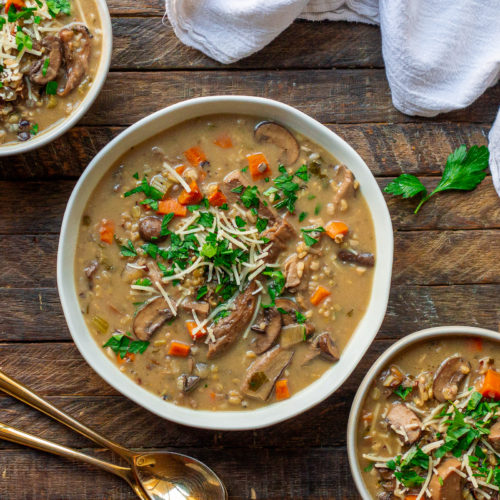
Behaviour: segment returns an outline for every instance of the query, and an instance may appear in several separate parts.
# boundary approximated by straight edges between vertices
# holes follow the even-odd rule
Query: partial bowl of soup
[[[63,221],[58,258],[58,283],[64,311],[76,345],[93,368],[119,391],[159,415],[188,425],[222,429],[242,429],[266,426],[298,414],[332,394],[352,371],[378,330],[387,306],[392,264],[392,229],[386,204],[369,169],[351,147],[321,124],[292,108],[278,102],[252,97],[211,97],[192,100],[167,108],[139,122],[111,143],[93,161],[74,189]]]
[[[90,107],[100,90],[106,78],[111,58],[112,32],[109,14],[105,0],[7,0],[0,7],[0,156],[23,153],[49,143],[72,127]]]
[[[372,367],[361,384],[353,403],[348,428],[348,448],[350,465],[358,489],[363,499],[394,500],[498,499],[500,488],[500,333],[484,329],[459,326],[451,326],[427,329],[408,336],[395,344],[382,355]]]

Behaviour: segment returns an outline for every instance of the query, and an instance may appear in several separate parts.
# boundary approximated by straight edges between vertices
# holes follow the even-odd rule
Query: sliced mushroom
[[[199,376],[193,375],[182,374],[179,378],[178,381],[182,391],[184,392],[188,392],[192,390],[197,386],[201,379]]]
[[[454,400],[458,394],[459,386],[462,381],[471,369],[470,363],[459,356],[452,356],[443,361],[443,362],[435,373],[433,384],[433,392],[434,398],[441,402],[449,400]]]
[[[329,361],[334,362],[340,360],[340,354],[335,342],[331,337],[329,332],[323,332],[317,336],[309,346],[309,351],[305,356],[302,364],[305,364],[319,356],[320,356]]]
[[[488,436],[488,440],[492,446],[496,449],[500,451],[500,420],[498,420],[490,429],[490,433]]]
[[[290,362],[294,353],[283,349],[279,346],[275,346],[274,348],[257,358],[249,367],[241,387],[241,391],[247,395],[263,401],[267,400],[273,389],[276,381]]]
[[[290,299],[283,298],[279,298],[275,300],[275,307],[281,312],[282,324],[283,326],[287,326],[292,324],[297,323],[297,313],[300,312],[297,303]],[[314,333],[315,329],[314,325],[309,322],[305,322],[306,332],[306,336],[308,337]]]
[[[349,250],[340,250],[337,254],[337,256],[342,262],[347,263],[351,263],[366,267],[373,267],[375,263],[375,259],[373,253],[355,253]]]
[[[167,236],[161,236],[162,223],[162,219],[156,216],[147,216],[140,219],[138,225],[139,234],[144,241],[151,242],[153,241],[158,242],[164,240]]]
[[[93,260],[84,268],[84,272],[86,276],[89,280],[91,280],[97,269],[99,265],[99,263],[97,260]]]
[[[280,334],[282,321],[281,315],[276,308],[269,308],[264,310],[263,315],[266,324],[263,335],[259,335],[254,345],[254,350],[257,354],[261,354],[268,350],[273,345]]]
[[[47,56],[40,59],[34,62],[29,72],[29,77],[32,82],[39,85],[46,85],[48,82],[56,79],[62,60],[61,43],[60,39],[54,36],[47,36],[42,41],[42,45],[48,52]]]
[[[430,490],[432,500],[451,500],[461,498],[463,480],[461,476],[457,473],[455,469],[460,470],[462,464],[457,458],[448,458],[441,463],[437,468],[437,474],[434,474],[429,484],[429,492]]]
[[[173,318],[174,315],[163,297],[157,297],[146,304],[138,311],[134,319],[133,326],[134,333],[137,338],[144,341],[149,340],[154,333],[167,321]]]
[[[254,137],[259,142],[265,142],[274,144],[283,150],[283,160],[285,164],[290,165],[294,164],[297,160],[299,156],[300,150],[299,144],[290,131],[283,126],[275,122],[268,121],[264,121],[256,124],[254,131]]]
[[[404,404],[394,404],[389,412],[387,416],[387,421],[394,432],[403,437],[405,444],[412,444],[419,439],[422,431],[422,423],[418,416],[409,408]]]
[[[91,42],[92,36],[86,25],[75,23],[63,28],[59,33],[59,37],[63,44],[63,52],[66,69],[66,82],[64,88],[57,91],[58,95],[62,96],[66,96],[80,84],[88,71],[91,51]]]

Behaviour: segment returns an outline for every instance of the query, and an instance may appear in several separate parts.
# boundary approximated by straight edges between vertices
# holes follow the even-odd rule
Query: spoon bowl
[[[227,498],[227,491],[220,479],[211,469],[201,462],[193,458],[177,453],[162,451],[136,454],[133,458],[132,469],[145,492],[151,500],[182,500],[190,498],[211,500]]]

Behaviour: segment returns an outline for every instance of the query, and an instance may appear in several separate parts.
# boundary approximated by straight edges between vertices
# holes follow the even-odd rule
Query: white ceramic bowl
[[[11,145],[0,146],[0,157],[15,155],[28,152],[50,143],[73,127],[89,109],[95,100],[101,89],[107,77],[111,60],[112,48],[112,29],[110,16],[106,0],[95,0],[97,5],[102,27],[102,41],[101,56],[94,80],[90,88],[82,101],[75,111],[65,119],[41,132],[37,135],[27,141],[10,144]]]
[[[372,500],[373,498],[366,487],[362,477],[361,468],[358,461],[357,454],[357,429],[361,411],[363,407],[366,394],[374,380],[391,361],[397,355],[413,345],[432,339],[445,339],[451,337],[478,337],[499,342],[500,340],[500,333],[490,330],[480,328],[463,326],[441,326],[418,331],[407,336],[395,343],[380,356],[372,366],[364,378],[356,394],[351,407],[348,424],[347,436],[348,456],[351,470],[357,489],[364,500]]]
[[[62,225],[58,252],[57,271],[58,287],[63,309],[70,331],[77,346],[86,360],[106,381],[123,394],[159,416],[187,425],[203,428],[232,430],[253,429],[267,426],[285,420],[306,410],[328,397],[346,380],[370,345],[378,330],[385,315],[390,287],[393,253],[393,233],[388,209],[377,183],[363,160],[348,144],[324,126],[296,109],[276,101],[254,97],[234,96],[197,98],[176,104],[157,112],[133,125],[107,145],[94,159],[82,175],[69,200]],[[376,240],[376,262],[373,287],[367,310],[344,351],[339,362],[334,365],[319,379],[289,399],[256,410],[214,412],[189,409],[166,402],[139,386],[125,375],[121,373],[90,335],[80,310],[75,286],[74,271],[75,250],[77,242],[78,229],[87,201],[100,180],[117,159],[131,148],[158,133],[189,119],[214,113],[230,113],[251,115],[277,121],[301,133],[331,152],[351,169],[360,183],[361,189],[370,208],[374,220]]]

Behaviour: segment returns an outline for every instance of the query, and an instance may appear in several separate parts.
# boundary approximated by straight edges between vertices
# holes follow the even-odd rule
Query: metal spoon
[[[201,462],[188,456],[167,451],[134,452],[111,441],[76,420],[51,404],[19,382],[0,371],[0,389],[17,399],[42,412],[98,444],[109,449],[121,457],[128,463],[130,467],[124,467],[103,461],[67,447],[53,443],[0,422],[0,438],[69,458],[82,461],[112,473],[127,481],[140,499],[147,500],[223,500],[228,499],[226,488],[220,479],[211,469]]]

